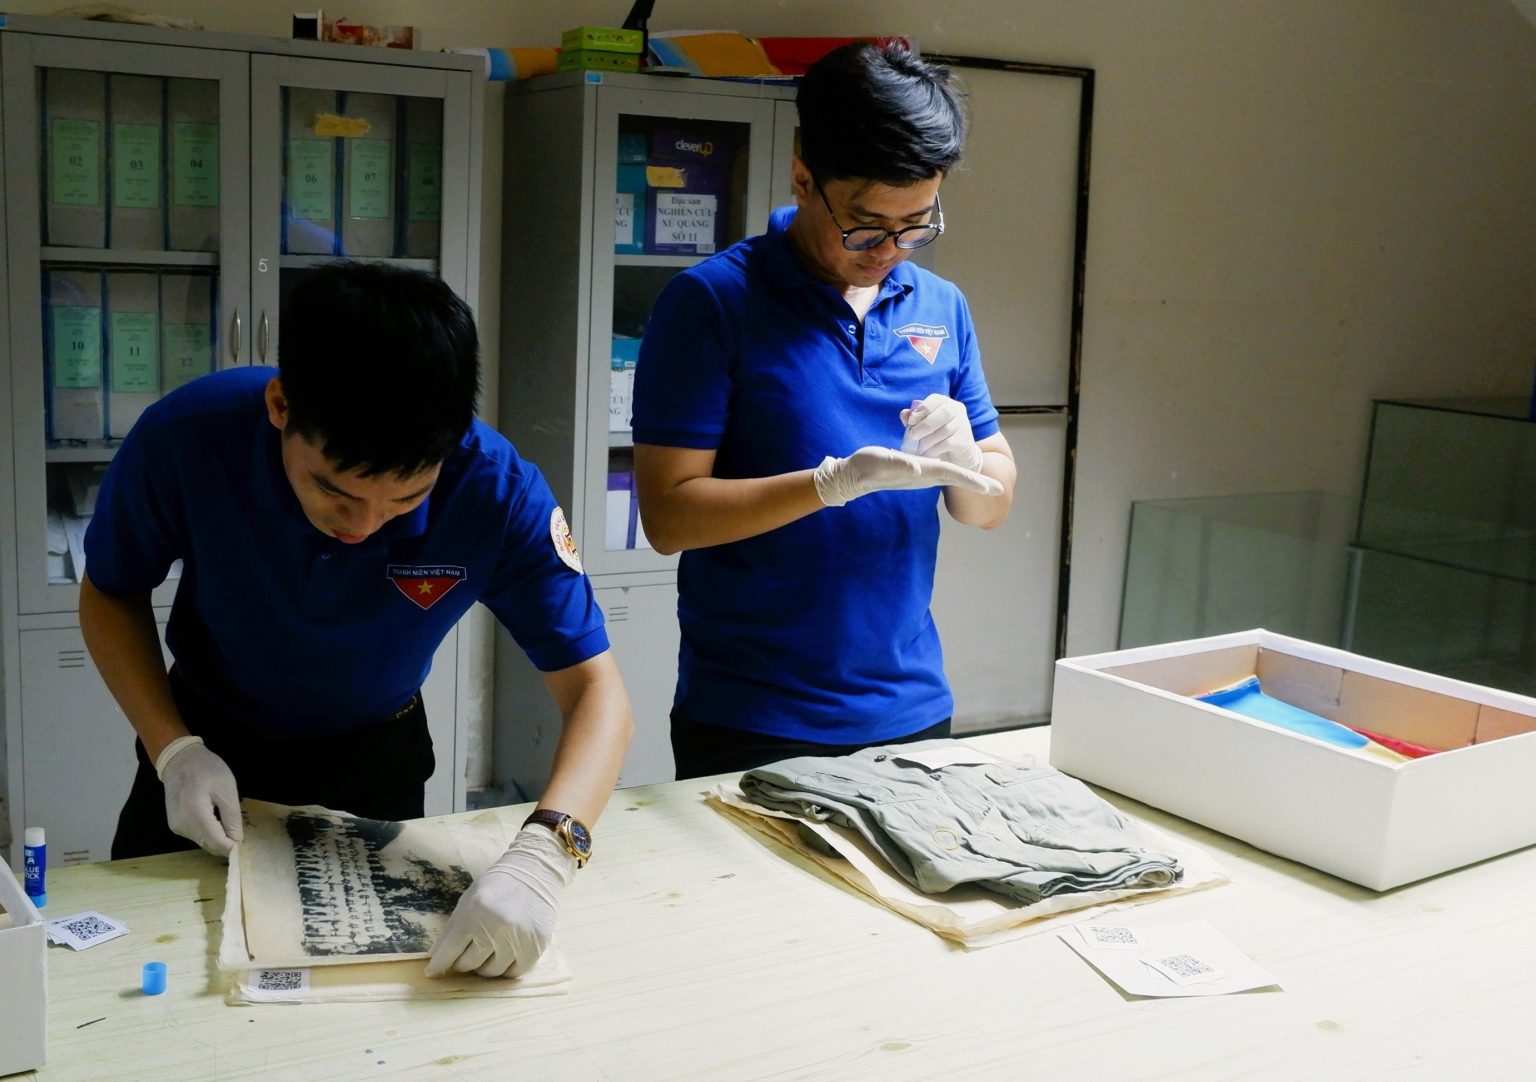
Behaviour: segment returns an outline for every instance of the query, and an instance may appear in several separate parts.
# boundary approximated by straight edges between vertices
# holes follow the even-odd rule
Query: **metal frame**
[[[1038,404],[997,404],[998,413],[1005,416],[1050,415],[1066,418],[1058,575],[1056,657],[1065,657],[1070,585],[1078,418],[1080,402],[1082,339],[1085,285],[1092,128],[1095,76],[1093,69],[993,58],[924,52],[923,59],[952,68],[968,68],[1077,79],[1080,84],[1075,215],[1067,394],[1066,403]]]

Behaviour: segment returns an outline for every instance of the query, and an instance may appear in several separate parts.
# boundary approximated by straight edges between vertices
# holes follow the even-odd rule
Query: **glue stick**
[[[925,408],[921,413],[917,412],[922,408],[922,400],[913,400],[909,409],[903,439],[899,448],[902,453],[909,454],[918,454],[918,441],[910,435],[910,430],[913,424],[926,414]]]
[[[41,909],[47,905],[46,883],[46,872],[47,860],[44,828],[38,827],[26,827],[24,833],[24,891],[34,905]]]

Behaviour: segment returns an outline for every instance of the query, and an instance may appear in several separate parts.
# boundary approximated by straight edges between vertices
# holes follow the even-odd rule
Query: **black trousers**
[[[312,738],[276,738],[252,732],[188,686],[173,667],[170,687],[185,726],[226,762],[234,775],[240,796],[289,805],[314,804],[368,818],[399,821],[423,816],[425,783],[436,766],[420,693],[392,717],[360,730]],[[195,849],[196,844],[173,833],[167,824],[163,788],[141,743],[135,742],[138,767],[130,794],[121,811],[111,853],[113,860]]]
[[[869,744],[833,745],[794,740],[720,726],[698,724],[681,718],[675,710],[671,716],[671,739],[678,780],[715,774],[741,772],[783,759],[802,756],[834,756],[850,754]],[[894,744],[950,737],[951,719],[946,720],[906,736],[880,742]]]

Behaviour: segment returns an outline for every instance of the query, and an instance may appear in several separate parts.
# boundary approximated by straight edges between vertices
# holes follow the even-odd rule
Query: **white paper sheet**
[[[1077,927],[1060,931],[1060,938],[1125,993],[1150,997],[1182,997],[1223,995],[1279,985],[1279,981],[1252,961],[1206,920],[1154,926],[1136,925],[1133,930],[1141,948],[1136,950],[1090,945]]]
[[[532,971],[517,979],[457,975],[431,979],[424,976],[425,963],[419,960],[293,969],[253,969],[235,972],[226,1000],[231,1003],[282,1003],[355,1002],[437,998],[520,998],[567,994],[571,985],[571,971],[558,945],[551,944]]]

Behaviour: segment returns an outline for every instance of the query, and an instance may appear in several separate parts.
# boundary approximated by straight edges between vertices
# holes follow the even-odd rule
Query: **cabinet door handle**
[[[270,341],[270,330],[267,312],[263,310],[260,317],[257,341],[258,359],[261,363],[266,364]]]
[[[231,322],[231,354],[232,362],[236,364],[240,362],[242,343],[242,320],[238,306],[234,311]]]

